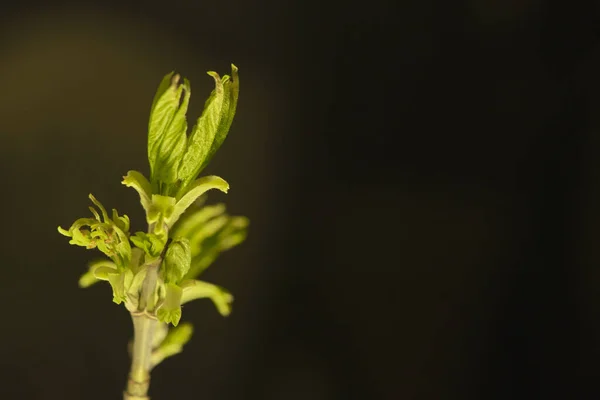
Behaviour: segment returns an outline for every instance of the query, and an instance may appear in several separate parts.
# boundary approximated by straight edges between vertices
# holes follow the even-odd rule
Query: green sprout
[[[227,215],[224,204],[198,205],[205,199],[207,191],[215,188],[227,194],[230,185],[218,176],[198,177],[220,147],[228,134],[236,109],[239,90],[238,70],[233,64],[231,76],[208,72],[215,82],[215,88],[205,103],[204,110],[189,134],[186,115],[191,93],[190,81],[173,72],[167,74],[160,83],[151,107],[148,130],[148,158],[150,169],[150,179],[134,169],[128,172],[121,183],[137,191],[146,216],[147,231],[130,232],[130,221],[128,215],[120,215],[115,208],[110,216],[103,205],[90,193],[89,197],[96,208],[90,207],[92,217],[78,219],[67,229],[57,228],[61,234],[70,238],[69,243],[89,249],[99,249],[106,257],[89,262],[87,271],[79,278],[79,286],[84,288],[106,280],[112,288],[114,304],[123,304],[131,314],[134,327],[134,337],[129,347],[132,361],[128,382],[124,395],[125,400],[147,400],[151,370],[165,359],[180,352],[192,336],[193,328],[188,322],[180,324],[183,304],[196,299],[206,298],[211,300],[220,314],[226,316],[230,314],[233,297],[225,288],[197,279],[199,275],[218,258],[221,253],[243,242],[246,237],[249,222],[246,217]]]

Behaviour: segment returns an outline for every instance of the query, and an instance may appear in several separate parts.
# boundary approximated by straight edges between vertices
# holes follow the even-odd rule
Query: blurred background
[[[222,256],[203,276],[233,291],[236,299],[231,317],[222,319],[208,300],[186,305],[183,319],[195,324],[195,336],[183,353],[162,363],[152,374],[152,399],[262,400],[596,398],[600,395],[600,164],[600,5],[537,0],[271,1],[220,3],[188,0],[129,2],[99,1],[9,2],[0,7],[0,203],[2,215],[0,294],[0,399],[120,399],[129,367],[126,345],[131,335],[130,319],[124,307],[113,305],[108,284],[80,290],[76,282],[94,253],[70,246],[55,229],[88,214],[88,193],[133,218],[133,230],[143,229],[143,215],[136,193],[119,182],[130,168],[147,172],[146,131],[150,103],[160,79],[174,68],[191,79],[193,92],[188,119],[196,120],[213,84],[206,70],[228,73],[231,61],[240,68],[241,89],[238,110],[230,135],[205,173],[223,176],[231,185],[230,194],[210,193],[209,203],[225,201],[232,215],[248,215],[252,224],[247,242]]]

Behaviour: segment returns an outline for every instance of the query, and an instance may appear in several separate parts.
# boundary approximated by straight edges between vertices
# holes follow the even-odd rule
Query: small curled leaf
[[[79,279],[78,284],[80,288],[86,288],[94,284],[99,281],[98,280],[94,275],[92,271],[89,270],[83,274]]]
[[[140,201],[147,214],[150,211],[151,205],[151,197],[152,193],[151,186],[149,182],[144,175],[137,171],[131,169],[123,179],[122,184],[128,187],[134,188],[138,193],[140,197]]]
[[[188,343],[192,336],[193,332],[193,326],[189,323],[183,323],[175,327],[168,329],[168,333],[165,331],[167,330],[166,325],[160,325],[166,327],[164,332],[166,336],[160,341],[160,345],[152,352],[151,359],[151,366],[154,367],[159,364],[165,359],[179,353],[183,350],[183,346]]]
[[[101,259],[94,261],[90,262],[88,266],[88,271],[81,276],[79,280],[79,288],[86,288],[101,280],[108,280],[106,274],[105,279],[99,279],[96,275],[96,271],[100,268],[105,268],[109,272],[117,272],[117,267],[115,263],[109,260],[105,259]]]
[[[171,227],[175,224],[181,215],[200,197],[209,190],[213,189],[217,189],[225,193],[227,193],[229,189],[229,184],[221,178],[217,176],[207,176],[196,180],[184,191],[176,204],[172,215],[168,220],[168,226]]]
[[[108,281],[110,283],[113,290],[113,302],[117,304],[127,301],[127,297],[126,294],[133,280],[133,272],[129,269],[127,269],[122,272],[118,273],[107,273]]]
[[[81,246],[90,249],[97,248],[107,256],[113,260],[120,269],[125,268],[129,263],[131,259],[131,248],[129,244],[128,232],[124,232],[122,228],[129,228],[129,218],[125,215],[121,216],[114,210],[113,214],[115,220],[110,219],[106,210],[100,202],[90,193],[89,197],[92,201],[101,211],[101,216],[96,210],[90,207],[95,218],[80,218],[74,222],[68,231],[60,227],[58,229],[59,233],[65,236],[71,237],[70,244]]]
[[[202,281],[196,280],[185,280],[181,285],[183,292],[181,300],[181,304],[184,304],[190,301],[201,298],[208,298],[212,300],[220,314],[223,316],[228,316],[231,311],[231,304],[233,301],[233,296],[225,289],[219,286]]]
[[[191,238],[193,234],[209,220],[225,213],[226,208],[224,204],[216,204],[214,205],[209,205],[193,210],[190,207],[179,219],[173,230],[173,235]]]

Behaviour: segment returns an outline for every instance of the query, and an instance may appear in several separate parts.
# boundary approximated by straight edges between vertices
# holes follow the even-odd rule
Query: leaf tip
[[[220,82],[221,79],[218,73],[214,71],[207,71],[207,74],[213,78],[217,83]]]
[[[217,176],[218,177],[214,177],[217,179],[218,185],[215,185],[216,188],[220,190],[224,193],[227,194],[230,188],[230,187],[229,183],[225,180]]]
[[[170,74],[172,74],[171,79],[170,77],[171,86],[176,86],[178,85],[181,78],[181,76],[179,73],[175,73],[175,71],[174,71]]]

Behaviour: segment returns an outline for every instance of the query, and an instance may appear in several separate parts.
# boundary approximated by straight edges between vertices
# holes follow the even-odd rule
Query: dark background
[[[188,119],[197,119],[212,83],[205,70],[227,73],[231,61],[240,67],[241,89],[238,113],[226,142],[205,173],[222,175],[233,187],[227,196],[211,192],[210,201],[227,201],[230,212],[251,217],[250,237],[242,246],[222,256],[203,278],[229,288],[236,296],[233,315],[223,320],[207,300],[186,306],[183,318],[195,324],[195,336],[183,353],[163,363],[153,372],[152,399],[258,399],[262,400],[596,398],[600,395],[600,205],[600,6],[591,3],[527,0],[314,1],[208,2],[187,0],[123,2],[15,2],[0,9],[0,204],[2,228],[0,290],[0,399],[119,399],[129,367],[125,348],[132,329],[125,309],[112,304],[108,285],[79,290],[76,282],[93,253],[70,246],[55,230],[88,213],[88,192],[133,218],[135,229],[143,229],[143,217],[136,193],[118,183],[129,168],[147,172],[145,137],[149,107],[159,79],[174,68],[191,79],[194,91]]]

